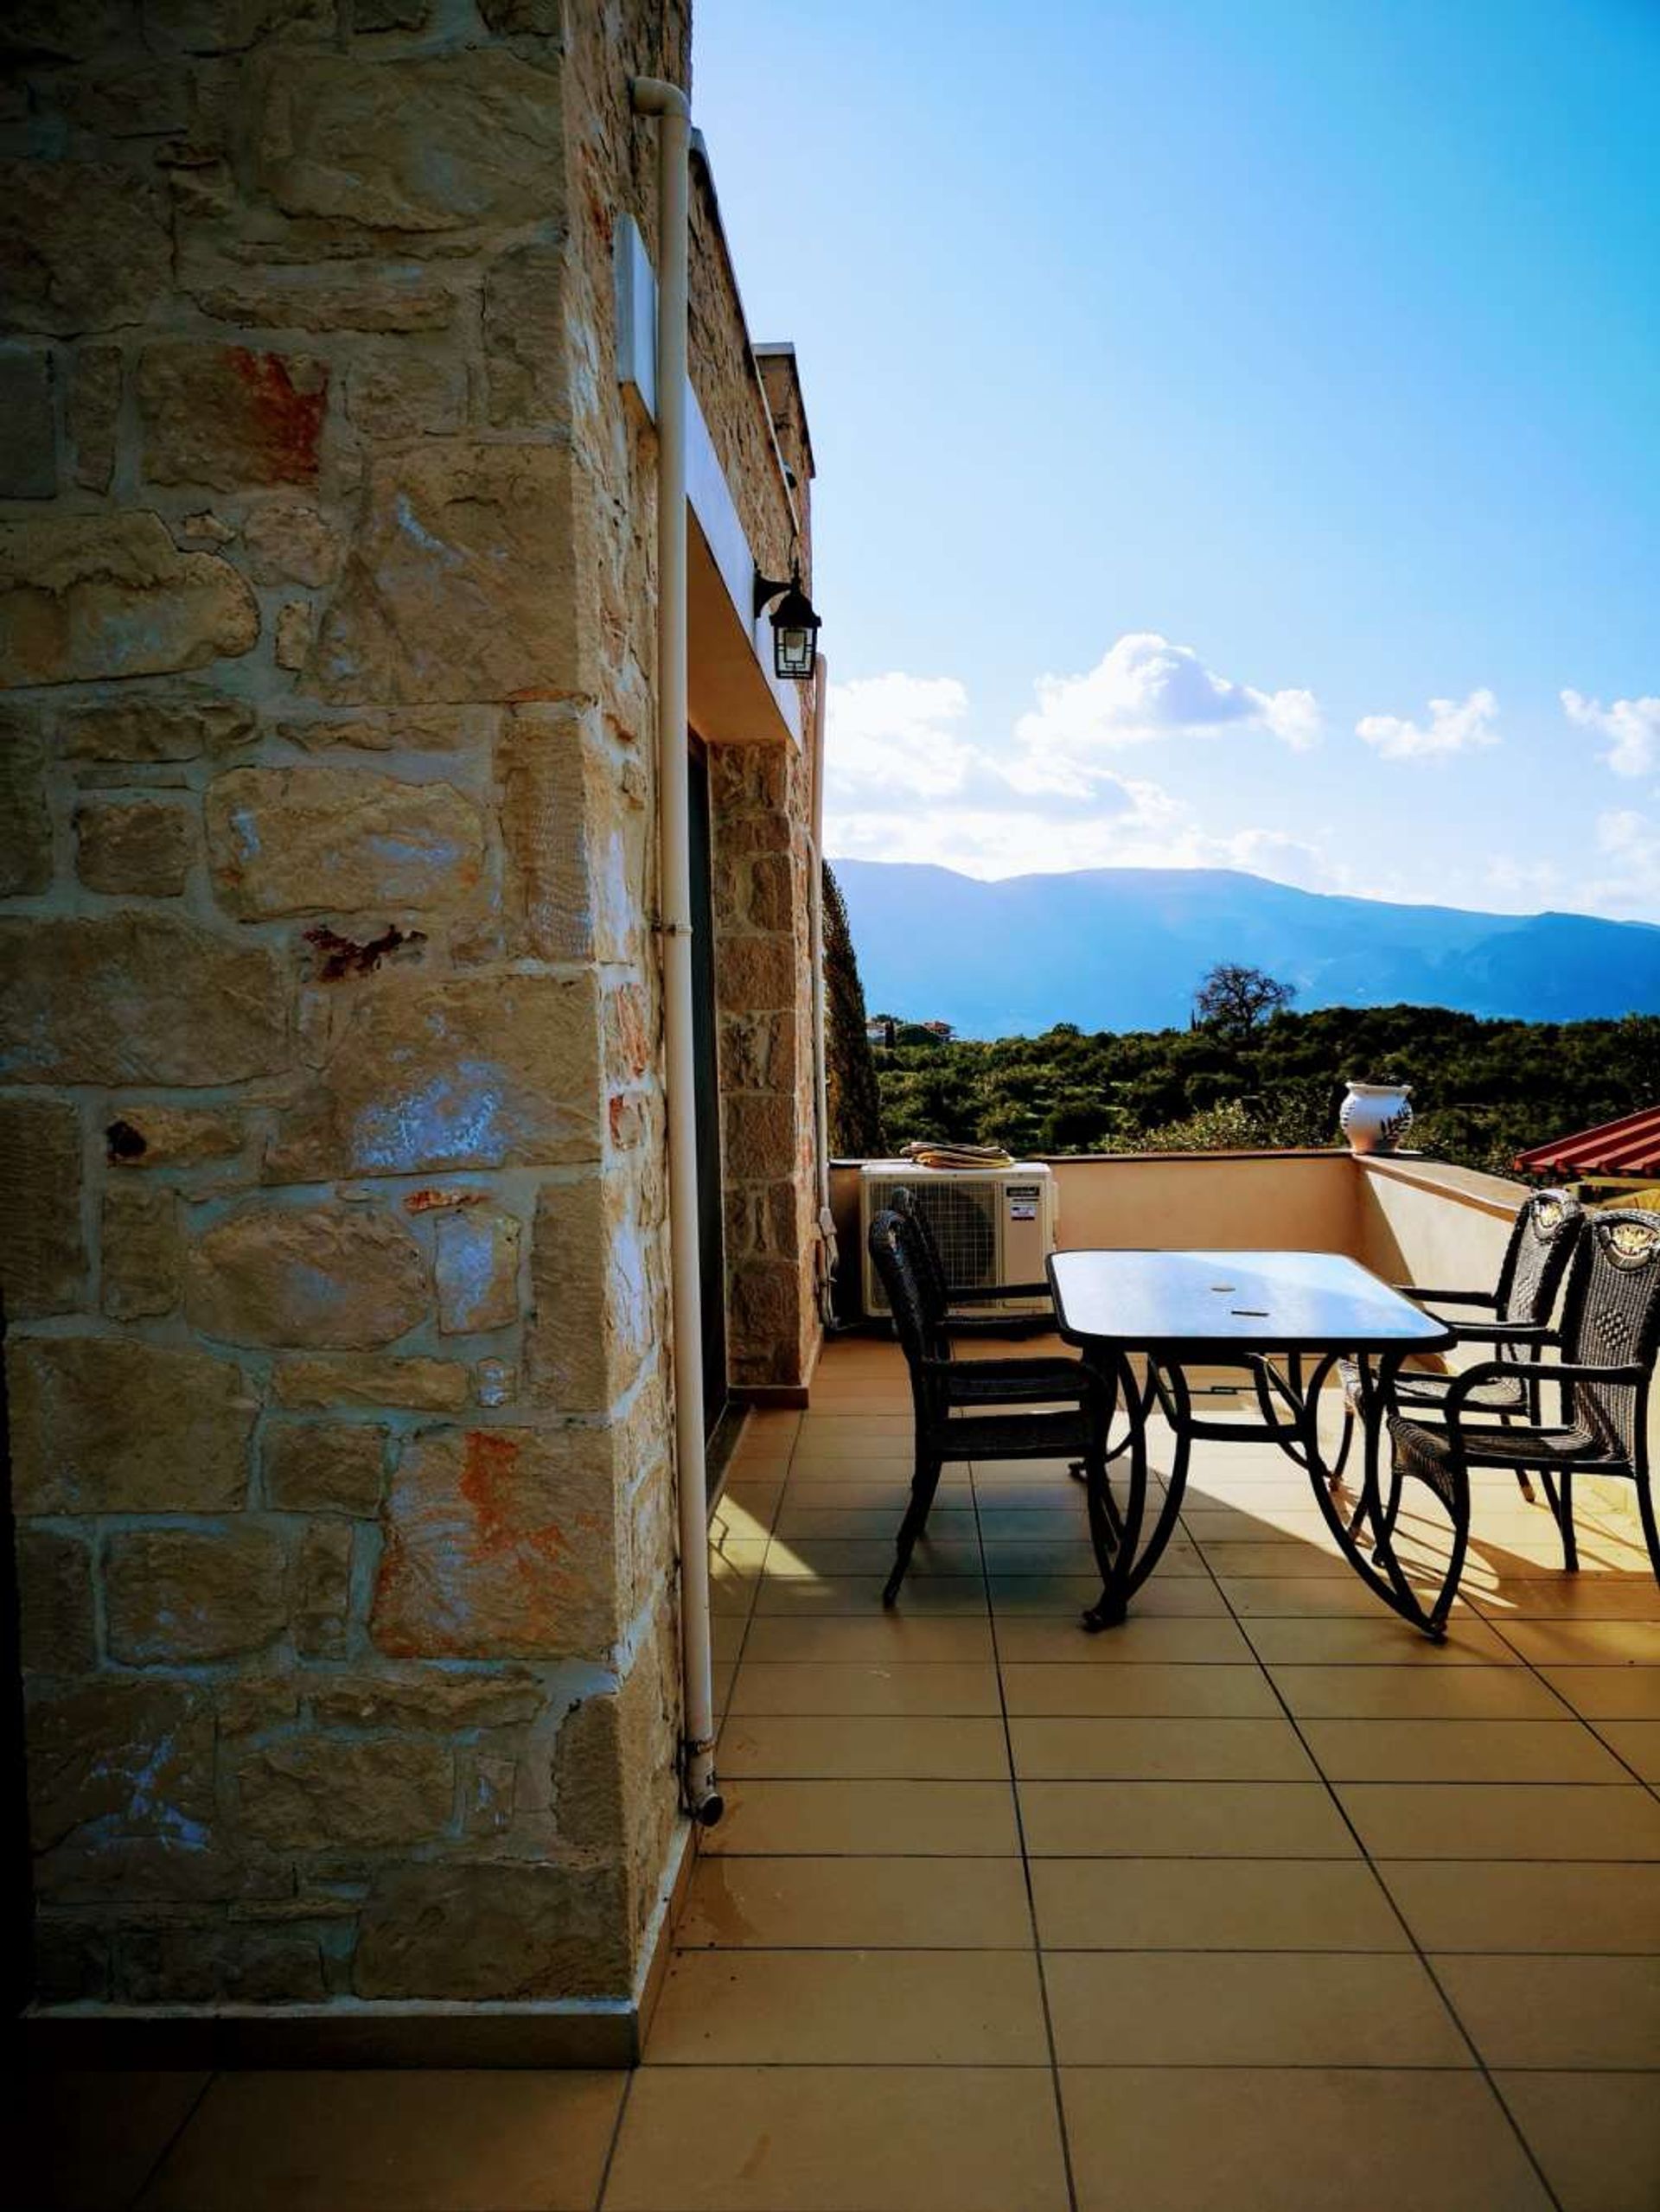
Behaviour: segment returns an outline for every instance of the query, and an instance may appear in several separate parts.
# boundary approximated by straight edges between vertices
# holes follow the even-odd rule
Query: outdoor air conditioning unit
[[[860,1245],[865,1312],[871,1317],[888,1317],[890,1304],[869,1257],[867,1232],[872,1218],[890,1206],[896,1189],[908,1188],[934,1234],[949,1284],[964,1288],[992,1287],[1000,1284],[1043,1282],[1046,1259],[1056,1245],[1057,1199],[1051,1168],[1034,1162],[974,1170],[929,1169],[904,1160],[868,1161],[860,1167]],[[1048,1312],[1048,1298],[1004,1299],[974,1307],[978,1313],[1021,1315]]]

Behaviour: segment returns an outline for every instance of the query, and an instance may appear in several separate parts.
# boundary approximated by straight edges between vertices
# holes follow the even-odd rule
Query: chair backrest
[[[1553,1189],[1533,1193],[1517,1212],[1497,1284],[1497,1309],[1499,1317],[1508,1322],[1543,1325],[1549,1321],[1559,1289],[1579,1238],[1585,1214],[1578,1201],[1566,1190]]]
[[[939,1321],[918,1265],[913,1232],[903,1216],[891,1207],[879,1212],[872,1219],[866,1238],[871,1258],[886,1295],[896,1332],[912,1375],[913,1387],[919,1386],[919,1362],[942,1356]]]
[[[1587,1425],[1606,1450],[1637,1466],[1644,1454],[1648,1385],[1660,1347],[1660,1214],[1644,1210],[1608,1208],[1588,1211],[1570,1277],[1563,1320],[1563,1361],[1572,1364],[1639,1367],[1644,1381],[1630,1386],[1576,1381],[1569,1391],[1574,1418]]]
[[[891,1208],[901,1217],[923,1290],[933,1309],[935,1324],[942,1330],[950,1304],[950,1289],[939,1247],[926,1214],[908,1187],[901,1186],[891,1193]]]

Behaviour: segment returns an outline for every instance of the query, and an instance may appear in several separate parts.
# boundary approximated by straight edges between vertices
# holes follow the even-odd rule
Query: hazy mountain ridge
[[[1116,869],[981,881],[932,865],[833,860],[846,899],[867,1006],[913,1019],[942,1018],[967,1036],[1034,1034],[1064,1020],[1089,1031],[1184,1025],[1197,980],[1218,959],[1242,960],[1296,985],[1299,1008],[1430,1004],[1489,1017],[1567,1021],[1660,1010],[1660,927],[1557,912],[1523,916],[1391,903],[1305,891],[1235,871]]]

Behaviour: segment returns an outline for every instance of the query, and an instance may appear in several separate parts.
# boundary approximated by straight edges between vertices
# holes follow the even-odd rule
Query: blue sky
[[[1117,864],[1235,865],[1318,889],[1503,908],[1572,908],[1660,921],[1660,0],[1118,0],[1114,3],[697,0],[693,90],[755,336],[795,341],[814,435],[816,595],[833,672],[828,850],[998,873]]]

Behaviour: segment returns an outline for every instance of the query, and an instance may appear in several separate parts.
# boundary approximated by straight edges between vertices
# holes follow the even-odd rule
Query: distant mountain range
[[[968,1036],[1035,1034],[1064,1020],[1090,1031],[1184,1026],[1198,979],[1218,960],[1243,961],[1297,986],[1299,1009],[1425,1003],[1484,1016],[1561,1021],[1660,1010],[1660,927],[1555,913],[1516,916],[1311,893],[1235,871],[1115,869],[980,881],[935,866],[832,860],[844,893],[868,1008],[915,1020],[942,1018]]]

